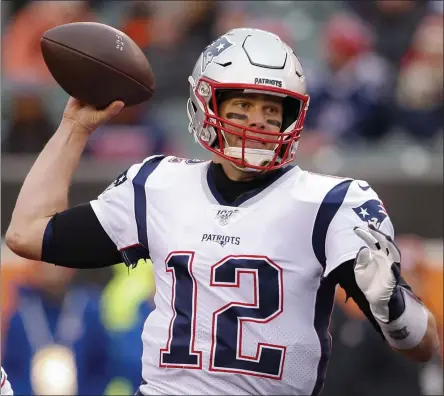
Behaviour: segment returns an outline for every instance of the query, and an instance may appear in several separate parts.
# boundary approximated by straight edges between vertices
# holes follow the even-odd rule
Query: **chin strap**
[[[243,151],[241,147],[233,147],[229,146],[229,145],[224,132],[222,130],[222,134],[224,141],[225,147],[223,150],[224,154],[230,157],[241,160],[244,158],[247,165],[244,167],[238,165],[234,163],[232,163],[236,168],[243,171],[258,172],[263,171],[260,169],[252,168],[248,167],[248,164],[256,166],[265,166],[272,162],[276,154],[275,150],[278,146],[277,144],[273,150],[260,149],[250,148],[245,148]],[[280,162],[278,157],[276,162]],[[244,151],[244,157],[242,155]]]
[[[251,165],[258,166],[264,166],[268,165],[272,161],[275,156],[275,152],[271,150],[259,149],[246,148],[244,151],[244,158],[246,163]],[[230,157],[237,159],[242,159],[242,148],[238,147],[228,147],[224,149],[224,154]],[[249,168],[248,165],[244,168],[233,163],[234,166],[241,170],[262,171],[259,169],[253,168]]]

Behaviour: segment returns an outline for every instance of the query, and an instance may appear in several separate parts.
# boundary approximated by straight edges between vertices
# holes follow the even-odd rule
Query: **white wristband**
[[[405,309],[402,315],[397,319],[389,323],[384,323],[378,320],[377,320],[385,337],[392,347],[403,350],[407,349],[411,349],[417,346],[422,340],[426,332],[428,324],[428,313],[424,306],[409,292],[404,289],[402,291],[405,301]]]

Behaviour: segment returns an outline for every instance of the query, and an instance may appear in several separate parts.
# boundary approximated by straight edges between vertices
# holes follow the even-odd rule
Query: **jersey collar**
[[[219,204],[225,206],[237,207],[253,198],[271,186],[294,167],[290,165],[279,169],[259,179],[246,182],[238,182],[230,180],[223,171],[221,165],[211,161],[207,171],[206,179],[210,193]],[[233,197],[233,190],[236,197],[233,201],[227,199],[231,194]]]

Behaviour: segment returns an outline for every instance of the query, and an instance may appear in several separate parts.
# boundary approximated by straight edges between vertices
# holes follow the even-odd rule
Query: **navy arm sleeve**
[[[94,211],[89,203],[79,205],[56,214],[49,222],[45,231],[42,246],[42,261],[66,267],[82,269],[91,268],[99,268],[109,266],[123,262],[122,256],[114,243],[109,237],[101,225]]]
[[[350,260],[345,262],[332,271],[328,277],[332,277],[333,280],[343,288],[346,294],[347,298],[352,298],[357,305],[373,326],[382,336],[382,332],[379,325],[371,312],[369,304],[364,294],[356,283],[354,272],[354,260]]]
[[[372,313],[368,302],[364,294],[359,287],[356,282],[354,271],[354,260],[350,260],[345,262],[335,269],[328,277],[332,277],[334,281],[342,287],[346,293],[347,299],[351,297],[359,307],[375,329],[383,336],[379,325]],[[411,288],[403,278],[399,275],[398,285],[412,292]]]

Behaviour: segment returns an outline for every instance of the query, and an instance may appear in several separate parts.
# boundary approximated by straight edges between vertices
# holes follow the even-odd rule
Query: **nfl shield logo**
[[[205,50],[202,57],[202,65],[201,69],[202,73],[204,72],[207,67],[211,62],[234,44],[229,41],[224,35],[209,45]]]

